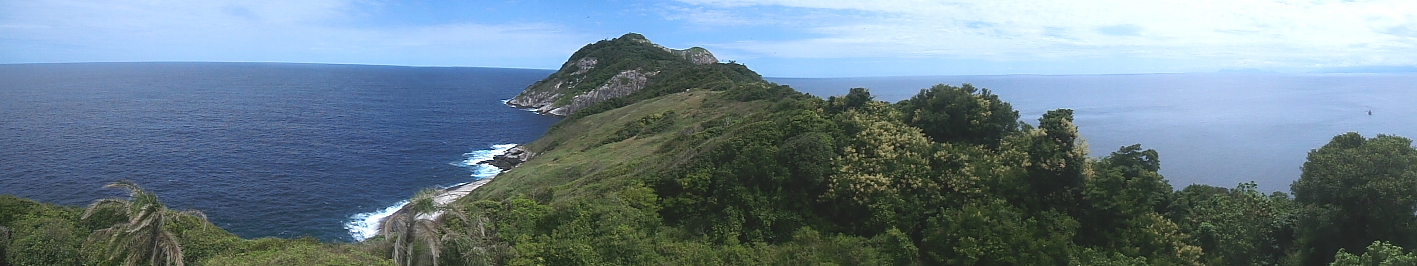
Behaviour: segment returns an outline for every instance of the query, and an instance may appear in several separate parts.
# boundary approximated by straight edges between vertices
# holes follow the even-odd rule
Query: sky
[[[172,61],[279,62],[433,66],[459,66],[555,69],[583,45],[635,31],[668,48],[706,47],[721,60],[741,62],[767,77],[836,77],[938,75],[1164,73],[1245,70],[1300,72],[1339,68],[1417,66],[1417,1],[1407,0],[1174,0],[1002,0],[962,1],[888,0],[862,1],[812,0],[549,1],[287,0],[0,0],[0,63],[123,62]]]

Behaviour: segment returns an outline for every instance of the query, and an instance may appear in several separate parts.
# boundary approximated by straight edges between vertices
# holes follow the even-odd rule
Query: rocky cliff
[[[538,113],[560,116],[566,116],[584,108],[610,99],[628,96],[640,91],[653,82],[658,74],[667,70],[678,69],[696,65],[712,65],[720,63],[707,49],[697,47],[681,50],[670,49],[653,43],[638,34],[630,33],[614,39],[601,41],[581,48],[556,72],[546,78],[527,87],[524,91],[506,103],[515,107],[533,109]]]

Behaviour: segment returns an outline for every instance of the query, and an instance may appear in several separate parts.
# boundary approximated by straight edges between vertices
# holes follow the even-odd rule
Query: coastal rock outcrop
[[[596,89],[573,97],[571,103],[563,106],[553,108],[549,105],[538,108],[538,112],[560,116],[565,116],[575,111],[593,104],[613,98],[625,96],[643,89],[649,77],[659,72],[655,72],[643,73],[638,70],[626,70],[614,76]],[[551,108],[548,110],[542,110],[547,108]]]
[[[507,150],[504,154],[499,155],[495,155],[492,159],[479,162],[477,164],[485,164],[500,168],[504,171],[509,170],[532,158],[535,154],[527,150],[524,146],[519,145]]]
[[[581,48],[555,73],[531,85],[506,103],[517,108],[530,109],[542,114],[560,116],[567,116],[577,111],[603,101],[633,94],[652,84],[655,76],[666,69],[682,68],[698,65],[718,64],[719,60],[707,49],[696,47],[680,50],[670,49],[653,43],[638,34],[630,33],[614,39],[601,41]]]

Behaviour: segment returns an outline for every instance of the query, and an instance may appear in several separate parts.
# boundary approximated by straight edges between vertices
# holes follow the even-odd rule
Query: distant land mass
[[[1216,72],[1219,73],[1276,73],[1275,71],[1269,70],[1265,70],[1257,68],[1241,68],[1239,69],[1222,69]]]
[[[1317,72],[1326,73],[1417,73],[1417,66],[1355,66],[1353,67],[1337,67],[1323,68]]]

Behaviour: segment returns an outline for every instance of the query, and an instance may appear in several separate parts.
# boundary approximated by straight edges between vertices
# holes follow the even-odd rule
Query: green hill
[[[569,115],[583,109],[594,106],[599,111],[662,95],[691,87],[712,88],[731,86],[735,82],[762,82],[761,77],[737,63],[721,64],[708,50],[698,47],[682,50],[675,50],[654,44],[641,35],[630,33],[617,38],[589,44],[579,50],[556,72],[544,79],[533,84],[507,103],[520,108],[534,108],[540,113],[561,116]],[[608,100],[615,100],[610,104],[598,104]]]
[[[648,59],[621,59],[618,69],[654,69],[658,66],[684,67],[673,78],[651,81],[643,91],[574,112],[527,148],[537,156],[470,194],[461,207],[471,214],[486,217],[496,232],[493,242],[508,248],[497,259],[513,264],[800,264],[812,262],[839,264],[1063,264],[1138,261],[1166,264],[1195,264],[1203,254],[1164,213],[1171,188],[1156,172],[1154,152],[1130,146],[1102,160],[1089,158],[1066,109],[1048,112],[1035,127],[1019,123],[1017,112],[989,92],[972,87],[937,86],[897,105],[873,100],[867,91],[858,89],[845,96],[822,99],[762,80],[737,64],[690,65],[664,55],[643,55]],[[630,35],[591,45],[571,57],[571,61],[619,46],[649,50],[639,35]],[[577,69],[565,68],[527,91],[539,86]]]

